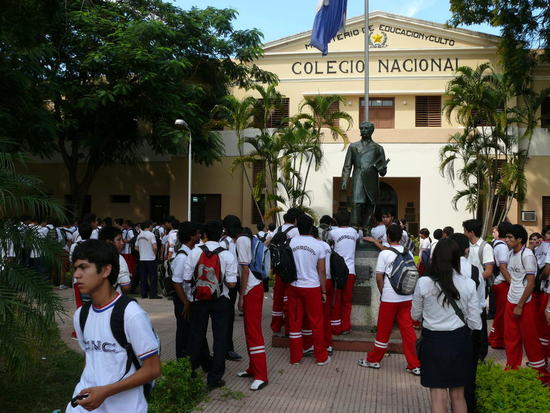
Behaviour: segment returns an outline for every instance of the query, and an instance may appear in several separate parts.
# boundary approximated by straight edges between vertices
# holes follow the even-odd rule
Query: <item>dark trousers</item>
[[[204,346],[209,319],[212,319],[213,345],[213,355],[211,367],[207,376],[207,382],[214,384],[218,382],[222,379],[225,369],[225,357],[227,350],[227,344],[228,330],[230,319],[230,300],[223,296],[217,300],[211,301],[199,301],[193,302],[191,306],[190,325],[191,332],[189,340],[192,366],[194,370],[200,366],[203,358]]]
[[[149,294],[149,297],[153,297],[157,296],[157,266],[156,261],[139,261],[138,266],[138,272],[140,275],[140,285],[141,295],[144,299]]]
[[[481,314],[482,328],[480,334],[479,343],[478,360],[483,362],[488,353],[488,339],[487,316],[487,312],[485,308],[484,308]],[[474,347],[474,353],[476,352]]]
[[[30,269],[34,270],[35,271],[41,275],[44,280],[48,281],[48,277],[46,274],[45,267],[43,263],[43,261],[41,257],[36,257],[38,258],[29,258],[28,261]]]
[[[228,335],[227,352],[234,351],[233,334],[233,328],[235,316],[235,305],[240,287],[240,283],[239,280],[234,288],[229,288],[229,294],[231,306],[229,313],[229,318],[230,316],[229,322]]]
[[[481,314],[482,326],[482,330],[473,330],[471,335],[473,348],[472,355],[472,370],[470,379],[467,385],[464,386],[464,393],[468,409],[468,413],[475,413],[477,408],[475,395],[476,385],[477,368],[478,362],[484,360],[488,353],[487,319],[486,309],[483,309]]]

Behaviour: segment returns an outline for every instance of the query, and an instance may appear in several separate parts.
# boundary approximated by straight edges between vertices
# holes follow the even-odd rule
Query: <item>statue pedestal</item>
[[[356,278],[355,286],[353,292],[351,322],[353,330],[368,330],[377,325],[380,294],[376,285],[375,272],[379,251],[374,244],[361,240],[357,245],[355,258]]]

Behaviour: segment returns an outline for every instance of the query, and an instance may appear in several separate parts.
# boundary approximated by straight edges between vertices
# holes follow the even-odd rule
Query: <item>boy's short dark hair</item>
[[[452,233],[448,238],[456,242],[460,249],[462,257],[463,256],[465,256],[466,249],[470,248],[470,243],[468,239],[465,234],[459,233]]]
[[[268,226],[269,231],[271,231],[271,232],[275,230],[276,228],[276,224],[272,222],[272,224],[271,222]]]
[[[550,225],[546,225],[542,228],[542,232],[541,233],[543,237],[544,237],[547,232],[550,231]]]
[[[83,216],[81,222],[84,223],[90,223],[98,221],[98,217],[93,213],[88,213],[84,215]]]
[[[345,210],[340,210],[342,211],[338,211],[335,215],[335,219],[337,223],[338,226],[349,226],[350,218],[350,214],[349,212]]]
[[[180,224],[179,220],[178,220],[175,218],[173,218],[170,222],[173,229],[177,229],[178,228]]]
[[[509,229],[506,235],[510,234],[511,235],[516,239],[520,239],[520,237],[522,241],[522,245],[525,245],[527,243],[528,239],[527,231],[526,230],[523,226],[518,224],[513,224]]]
[[[311,234],[314,238],[319,239],[319,231],[317,227],[315,226],[313,226],[311,232]]]
[[[386,234],[389,242],[399,242],[401,239],[403,235],[403,231],[400,225],[390,225],[387,227]]]
[[[264,223],[262,222],[258,223],[256,225],[258,231],[263,231],[265,227]]]
[[[443,231],[440,229],[436,229],[433,234],[434,238],[438,240],[440,240],[443,236]]]
[[[78,232],[82,240],[87,240],[89,239],[91,235],[93,230],[90,224],[91,223],[83,222],[78,227]]]
[[[235,215],[227,215],[223,218],[222,225],[225,230],[226,230],[230,227],[242,227],[240,218]]]
[[[301,235],[309,235],[311,234],[311,230],[313,226],[313,219],[309,216],[305,214],[303,214],[297,217],[297,227],[300,234]]]
[[[474,232],[475,236],[477,237],[481,237],[482,225],[482,224],[479,220],[475,219],[471,219],[469,220],[463,221],[462,225],[465,230],[469,232]]]
[[[221,237],[223,231],[223,227],[222,222],[218,220],[219,221],[210,221],[204,224],[204,232],[207,237],[209,241],[218,241]]]
[[[421,229],[420,229],[419,233],[425,236],[425,237],[429,237],[430,236],[430,232],[427,228],[423,228]]]
[[[450,237],[453,233],[454,235],[454,228],[450,226],[447,226],[442,229],[443,233],[448,237]]]
[[[118,228],[113,226],[107,226],[102,228],[99,232],[99,238],[100,240],[109,241],[114,241],[117,235],[122,235],[122,231]]]
[[[147,228],[151,227],[153,224],[151,220],[148,220],[144,221],[141,225],[141,227],[144,231]]]
[[[286,223],[294,223],[297,219],[299,216],[304,215],[303,211],[301,209],[292,207],[294,208],[289,209],[285,215],[284,219]]]
[[[117,225],[122,226],[124,222],[123,218],[117,218],[115,219],[114,220],[115,224]]]
[[[320,220],[320,224],[333,225],[334,221],[334,220],[331,216],[327,215],[323,215]]]
[[[531,234],[530,235],[529,237],[530,239],[534,237],[535,239],[540,238],[542,238],[542,235],[540,233],[536,232],[535,232]]]
[[[180,243],[185,244],[190,241],[191,237],[195,235],[200,229],[198,224],[189,221],[185,221],[179,225],[178,230],[178,239]]]
[[[92,239],[81,243],[76,246],[72,256],[72,262],[74,263],[78,260],[85,260],[96,265],[97,274],[102,271],[104,266],[111,265],[112,269],[108,277],[110,285],[114,285],[116,283],[119,273],[119,253],[115,247],[105,241]]]
[[[394,213],[393,213],[392,209],[388,208],[382,208],[381,211],[381,216],[388,215],[394,217]]]
[[[512,225],[510,222],[503,221],[498,225],[497,229],[500,238],[505,238],[506,236],[506,234],[508,234]]]

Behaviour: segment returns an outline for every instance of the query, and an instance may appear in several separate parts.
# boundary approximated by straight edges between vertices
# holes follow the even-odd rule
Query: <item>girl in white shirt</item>
[[[481,320],[475,282],[460,275],[460,250],[457,244],[449,239],[442,239],[435,249],[431,267],[432,276],[419,278],[413,297],[412,318],[416,320],[423,320],[422,343],[419,355],[422,367],[421,372],[421,385],[430,388],[432,413],[442,413],[447,411],[447,392],[450,394],[452,413],[467,413],[467,407],[464,395],[464,386],[470,379],[473,359],[470,329],[481,330]],[[456,304],[460,311],[455,311],[450,299]]]

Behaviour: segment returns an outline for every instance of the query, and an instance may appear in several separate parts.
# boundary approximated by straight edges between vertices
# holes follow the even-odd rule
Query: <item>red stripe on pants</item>
[[[263,284],[259,284],[252,288],[243,298],[243,310],[245,335],[247,347],[249,355],[249,365],[247,372],[253,376],[257,380],[268,381],[267,370],[267,363],[265,349],[265,343],[262,331],[262,312],[264,297]]]
[[[287,284],[283,282],[279,276],[275,274],[275,282],[273,290],[273,298],[272,315],[271,328],[274,333],[280,332],[284,321],[285,321],[285,327],[287,327],[284,315],[287,313],[286,308],[287,307],[284,303],[284,299],[286,292]],[[286,333],[288,333],[288,329],[286,329]]]
[[[539,340],[543,348],[544,354],[547,358],[549,354],[548,345],[550,337],[550,328],[546,320],[545,312],[548,299],[548,294],[542,292],[538,293],[533,293],[532,296],[536,306],[535,323]]]
[[[488,339],[489,344],[494,348],[500,348],[504,347],[504,316],[507,302],[507,296],[509,288],[509,284],[507,282],[503,282],[492,286],[495,302],[496,309],[491,330]]]
[[[309,327],[312,331],[312,335],[315,357],[317,362],[324,362],[328,356],[324,343],[323,322],[323,311],[321,293],[320,287],[312,288],[302,288],[291,286],[287,287],[288,302],[288,306],[290,353],[290,363],[298,363],[302,358],[303,354],[302,331],[304,315],[308,319]]]
[[[523,347],[525,347],[525,352],[530,363],[539,364],[545,360],[543,350],[538,338],[535,323],[535,314],[536,310],[533,300],[523,305],[522,315],[518,317],[513,315],[513,310],[517,305],[507,302],[504,318],[504,337],[505,349],[507,360],[507,366],[512,369],[518,369],[522,364]],[[544,365],[533,367],[542,373],[546,376],[546,370]]]
[[[323,305],[324,334],[325,347],[332,346],[332,338],[331,317],[331,313],[334,297],[334,288],[332,279],[326,279],[326,291],[327,295],[326,297],[326,301]]]
[[[412,300],[401,302],[381,302],[380,304],[378,317],[377,330],[374,347],[367,355],[368,362],[380,362],[386,352],[394,322],[397,321],[402,339],[405,356],[410,370],[420,366],[420,362],[416,353],[416,336],[411,315]]]

